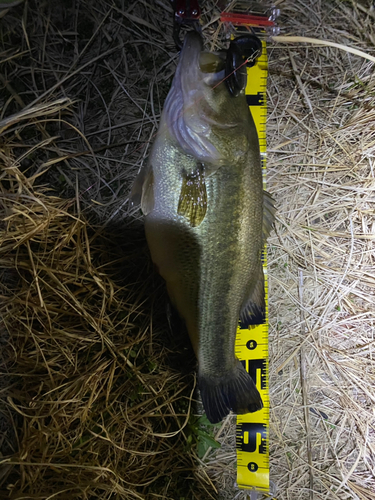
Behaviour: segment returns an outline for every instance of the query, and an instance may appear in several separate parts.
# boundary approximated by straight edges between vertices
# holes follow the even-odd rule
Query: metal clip
[[[262,38],[269,36],[273,36],[279,33],[280,29],[277,25],[277,19],[280,15],[280,10],[274,6],[268,8],[263,4],[255,4],[255,2],[239,2],[234,5],[235,6],[234,10],[226,11],[225,9],[221,14],[220,19],[224,26],[224,30],[227,38],[232,38],[233,35],[243,34],[246,32],[250,32]],[[252,6],[257,9],[254,11],[250,10]]]
[[[198,0],[171,0],[172,5],[174,9],[174,17],[173,38],[178,49],[180,50],[182,47],[182,43],[180,39],[180,32],[182,26],[191,26],[195,28],[200,33],[199,17],[200,19],[201,11],[199,7]]]

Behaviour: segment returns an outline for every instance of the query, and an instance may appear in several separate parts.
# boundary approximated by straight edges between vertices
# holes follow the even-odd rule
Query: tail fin
[[[212,423],[220,422],[231,410],[237,414],[241,414],[258,411],[263,407],[261,396],[252,378],[246,371],[242,364],[238,361],[232,372],[221,377],[214,377],[200,374],[198,380],[200,390],[203,404],[208,420]]]

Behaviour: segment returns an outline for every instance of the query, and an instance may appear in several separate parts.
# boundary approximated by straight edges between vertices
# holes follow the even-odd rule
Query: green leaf
[[[219,443],[209,436],[208,435],[206,436],[199,436],[197,440],[197,453],[199,457],[200,458],[204,458],[203,457],[210,447],[211,448],[219,448],[221,447],[220,443]]]
[[[207,414],[203,414],[198,420],[198,425],[204,425],[210,427],[217,427],[221,426],[222,423],[220,422],[216,424],[212,424],[208,419],[206,415]]]
[[[204,441],[198,441],[197,446],[197,453],[199,458],[203,458],[203,457],[208,449],[209,448],[207,445]]]
[[[209,447],[216,448],[220,448],[221,446],[222,445],[213,438],[206,433],[200,433],[199,432],[198,443],[202,441],[207,445],[207,449]]]

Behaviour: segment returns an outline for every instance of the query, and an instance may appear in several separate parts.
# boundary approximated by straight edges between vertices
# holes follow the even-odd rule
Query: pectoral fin
[[[271,231],[275,218],[276,210],[274,206],[274,200],[270,194],[266,191],[263,191],[263,243],[265,243]]]
[[[178,207],[178,214],[184,216],[189,222],[192,227],[195,227],[200,225],[204,218],[207,210],[207,193],[206,189],[204,167],[200,164],[195,171],[188,174],[184,174],[183,178]]]
[[[152,167],[148,165],[142,168],[139,173],[134,182],[130,195],[130,202],[132,207],[138,206],[140,203],[142,212],[146,215],[152,211],[154,207],[154,194],[153,189],[154,179]]]

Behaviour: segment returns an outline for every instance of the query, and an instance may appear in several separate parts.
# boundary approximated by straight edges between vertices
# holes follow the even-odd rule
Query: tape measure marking
[[[235,352],[255,382],[263,400],[264,408],[257,412],[237,416],[236,438],[237,460],[237,483],[239,488],[254,488],[261,492],[269,492],[269,404],[268,349],[268,292],[266,252],[264,248],[262,256],[265,284],[265,293],[266,307],[264,324],[252,325],[245,329],[238,327],[235,348]],[[262,40],[263,50],[261,56],[253,67],[247,69],[248,74],[246,92],[247,100],[257,129],[259,141],[263,174],[263,182],[265,187],[266,149],[266,119],[267,111],[266,102],[267,62],[266,44]]]

